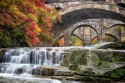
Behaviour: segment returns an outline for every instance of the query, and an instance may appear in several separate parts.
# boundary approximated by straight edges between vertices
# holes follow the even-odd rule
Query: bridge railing
[[[117,7],[119,9],[119,13],[125,15],[125,8],[112,4],[108,4],[113,7]]]
[[[85,2],[83,3],[89,2],[93,2],[104,3],[106,1],[104,0],[94,0],[96,1],[92,0],[46,0],[46,3],[52,3],[50,4],[55,3],[59,3],[72,2]]]
[[[101,7],[101,9],[111,10],[118,13],[125,15],[125,8],[112,4],[104,3],[104,1],[102,0],[103,1],[99,1],[93,2],[93,0],[84,0],[80,1],[82,0],[79,0],[70,2],[66,1],[61,3],[62,2],[58,3],[60,2],[56,3],[48,4],[46,5],[54,7],[57,8],[55,7],[60,7],[59,13],[60,11],[62,15],[63,14],[65,14],[63,12],[68,12],[71,8],[71,10],[75,9],[73,10],[77,10],[81,8],[88,8],[86,7],[90,8],[99,8],[98,5],[102,6]],[[68,11],[65,10],[68,9],[70,9]],[[97,4],[97,7],[96,6]],[[79,8],[76,8],[77,7]]]

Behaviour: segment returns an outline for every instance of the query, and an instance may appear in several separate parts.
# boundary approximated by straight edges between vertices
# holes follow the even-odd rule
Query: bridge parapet
[[[67,2],[62,2],[47,4],[47,5],[52,7],[59,8],[59,11],[61,15],[66,14],[66,13],[81,9],[90,8],[95,8],[108,10],[122,14],[125,14],[125,8],[123,8],[118,6],[113,3],[105,2],[102,1],[98,2],[94,2],[91,0],[87,0],[89,1],[81,1]]]

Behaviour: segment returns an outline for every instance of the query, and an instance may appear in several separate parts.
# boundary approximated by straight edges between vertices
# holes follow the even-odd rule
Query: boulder
[[[49,67],[45,68],[37,68],[33,69],[32,74],[34,75],[47,76],[53,76],[54,74],[54,69],[52,68],[47,68]]]
[[[95,73],[93,71],[93,67],[85,66],[81,66],[76,70],[76,74],[81,75],[94,75]]]
[[[112,82],[113,80],[108,78],[100,77],[87,76],[81,76],[75,75],[77,76],[74,76],[76,81],[82,81],[86,82],[84,81],[92,83],[91,82],[93,83],[94,82],[105,82],[103,83],[108,82]]]
[[[64,57],[61,64],[62,66],[66,66],[69,67],[71,63],[72,65],[76,64],[81,65],[85,65],[87,63],[85,55],[86,55],[88,51],[84,49],[85,50],[81,49],[77,50],[79,49],[75,50],[77,49],[69,49],[65,52],[70,52],[72,53],[68,53],[64,54]]]
[[[122,66],[122,67],[109,71],[104,74],[104,76],[109,77],[107,78],[111,78],[115,80],[120,80],[118,81],[123,80],[125,81],[125,66]]]
[[[17,74],[21,74],[23,72],[23,68],[19,68],[13,73]]]
[[[74,64],[70,65],[69,64],[69,69],[72,70],[77,70],[79,66],[80,65]]]
[[[58,76],[71,76],[75,75],[75,71],[71,70],[55,70],[55,74],[53,75]]]

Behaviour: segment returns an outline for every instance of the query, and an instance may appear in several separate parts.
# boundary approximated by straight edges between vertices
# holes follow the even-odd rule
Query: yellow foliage
[[[36,15],[32,14],[27,14],[28,18],[32,19],[33,21],[37,21],[38,23],[38,19]]]
[[[36,25],[35,33],[37,33],[37,35],[40,35],[41,31],[42,31],[41,28],[40,28]]]
[[[58,11],[54,8],[49,8],[51,9],[51,13],[52,17],[51,17],[53,22],[60,21],[58,22],[62,22],[61,18],[62,20],[62,18]],[[56,20],[55,21],[55,19],[56,19]]]
[[[10,7],[10,11],[14,11],[12,12],[16,11],[20,11],[19,10],[17,6],[18,5],[11,5]]]
[[[98,37],[97,37],[93,38],[93,40],[89,43],[92,45],[99,43]]]
[[[77,38],[79,37],[73,36],[72,37],[72,46],[83,46],[83,41],[82,43],[81,39]]]

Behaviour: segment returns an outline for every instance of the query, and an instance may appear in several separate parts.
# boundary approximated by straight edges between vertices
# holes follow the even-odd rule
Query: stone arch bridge
[[[93,29],[96,33],[95,35],[93,32],[92,38],[94,38],[94,36],[98,36],[100,42],[104,41],[103,40],[103,37],[106,33],[107,29],[108,31],[110,27],[111,28],[116,25],[125,27],[124,26],[125,20],[124,12],[125,9],[116,5],[112,3],[103,2],[106,0],[102,0],[102,2],[94,2],[90,0],[91,1],[87,0],[86,1],[82,1],[68,2],[68,1],[61,3],[52,3],[47,5],[50,6],[56,7],[62,16],[62,22],[57,23],[53,26],[52,30],[57,38],[58,38],[63,34],[65,37],[65,44],[66,46],[70,45],[71,41],[71,38],[70,38],[73,32],[76,28],[87,26]],[[117,41],[121,41],[120,36],[117,31],[113,31],[115,32],[109,32],[119,40]],[[82,39],[82,36],[79,35],[79,37],[84,41],[85,41],[84,38]],[[90,42],[90,40],[88,41],[86,41],[86,43]],[[108,28],[103,28],[106,26]],[[125,32],[124,30],[121,32]]]

